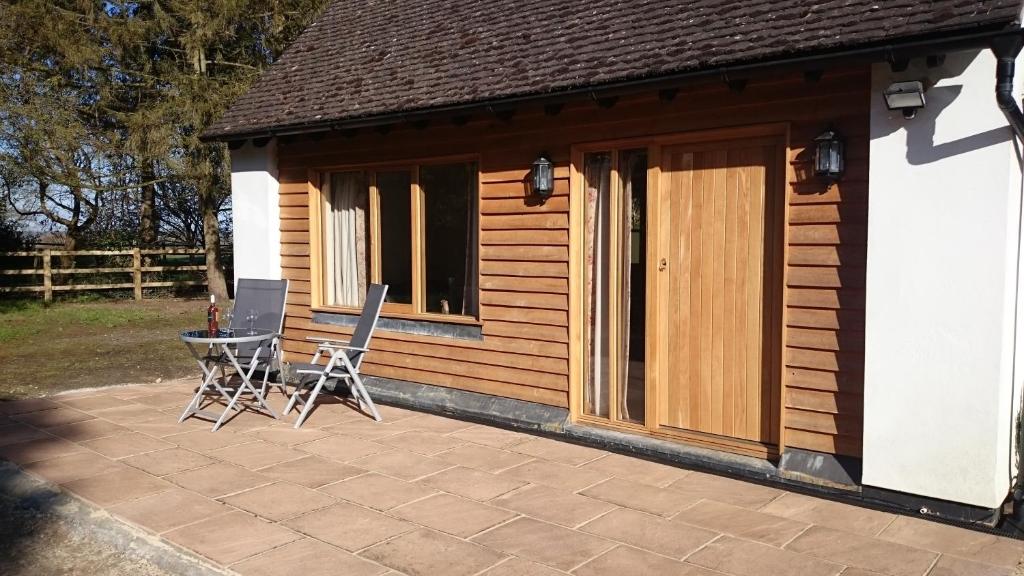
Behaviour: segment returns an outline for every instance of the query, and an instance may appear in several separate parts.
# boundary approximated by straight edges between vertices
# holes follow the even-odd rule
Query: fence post
[[[138,248],[133,248],[133,259],[134,291],[134,298],[138,301],[143,299],[142,286],[142,273],[141,266],[142,262],[141,255],[141,250]]]
[[[43,249],[43,271],[44,293],[44,302],[48,303],[52,302],[52,284],[51,261],[51,249]]]

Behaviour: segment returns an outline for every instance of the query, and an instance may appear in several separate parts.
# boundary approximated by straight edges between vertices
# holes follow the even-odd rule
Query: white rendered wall
[[[231,152],[234,273],[234,279],[243,278],[281,279],[279,189],[277,173],[276,139],[262,147],[256,147],[250,141],[239,149]]]
[[[1021,170],[1010,129],[994,98],[995,58],[988,50],[949,54],[941,67],[929,69],[916,59],[905,72],[892,73],[887,65],[875,65],[872,78],[867,277],[863,484],[988,508],[1002,504],[1013,478],[1012,437],[1020,375],[1014,375],[1020,218]],[[891,81],[926,80],[928,106],[910,121],[886,110],[881,93]],[[1018,60],[1018,85],[1024,70]]]

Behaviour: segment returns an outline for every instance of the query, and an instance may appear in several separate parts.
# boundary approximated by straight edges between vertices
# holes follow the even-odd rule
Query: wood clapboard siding
[[[578,143],[779,122],[790,125],[784,303],[783,444],[787,446],[859,456],[863,359],[864,258],[866,242],[869,72],[866,67],[830,69],[820,81],[810,85],[797,73],[753,78],[742,92],[729,91],[720,81],[687,86],[670,102],[661,101],[655,91],[620,97],[610,110],[585,101],[567,103],[556,116],[547,115],[541,107],[521,107],[509,121],[478,113],[461,126],[440,118],[423,129],[401,124],[385,134],[374,131],[280,138],[278,147],[280,191],[282,275],[292,281],[286,323],[286,351],[292,358],[313,352],[305,336],[346,335],[348,328],[312,323],[310,263],[307,178],[310,170],[369,163],[408,162],[440,156],[478,154],[480,170],[480,312],[483,340],[473,341],[378,331],[364,367],[367,374],[521,399],[562,407],[568,406],[569,338],[569,147]],[[830,189],[810,176],[810,151],[804,146],[831,124],[847,137],[847,168],[844,180]],[[542,205],[530,198],[526,180],[531,162],[544,150],[556,164],[555,195]]]
[[[864,319],[867,204],[868,142],[867,125],[868,85],[866,79],[849,99],[862,101],[862,111],[833,124],[847,139],[846,171],[842,180],[827,189],[820,181],[807,177],[812,171],[813,150],[806,147],[822,126],[795,124],[791,130],[786,263],[784,408],[785,442],[787,446],[860,457],[863,414]]]
[[[530,206],[523,198],[522,175],[519,181],[493,180],[503,174],[484,174],[481,187],[480,312],[485,338],[481,341],[449,339],[378,330],[363,370],[366,374],[505,396],[564,407],[568,404],[568,183],[565,172],[557,182],[555,195],[542,206]],[[281,256],[285,277],[291,278],[285,348],[287,355],[304,356],[313,353],[315,347],[304,339],[309,336],[348,335],[351,329],[312,323],[308,219],[308,166],[303,162],[290,163],[283,157],[280,163],[282,222]]]

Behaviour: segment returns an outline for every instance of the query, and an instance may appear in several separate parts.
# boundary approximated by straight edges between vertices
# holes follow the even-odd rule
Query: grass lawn
[[[0,400],[4,400],[47,395],[69,389],[154,381],[158,378],[170,379],[199,373],[198,368],[177,336],[181,330],[206,326],[206,302],[201,300],[154,299],[139,302],[128,300],[103,300],[64,302],[46,306],[34,300],[0,300]]]

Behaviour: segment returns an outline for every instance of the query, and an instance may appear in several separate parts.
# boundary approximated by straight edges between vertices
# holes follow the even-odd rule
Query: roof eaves
[[[1018,17],[1010,22],[959,28],[960,34],[937,33],[815,51],[782,57],[776,56],[761,60],[684,70],[669,74],[620,79],[607,82],[544,92],[537,92],[423,108],[362,116],[327,118],[311,122],[284,124],[252,130],[241,128],[236,130],[206,131],[199,137],[204,141],[226,141],[368,127],[427,118],[442,115],[487,111],[521,105],[569,99],[580,96],[610,96],[616,93],[676,86],[681,82],[707,78],[742,75],[770,69],[819,66],[841,61],[882,61],[921,55],[938,50],[947,51],[986,47],[994,37],[1006,34],[1021,34],[1022,11],[1018,11]]]

